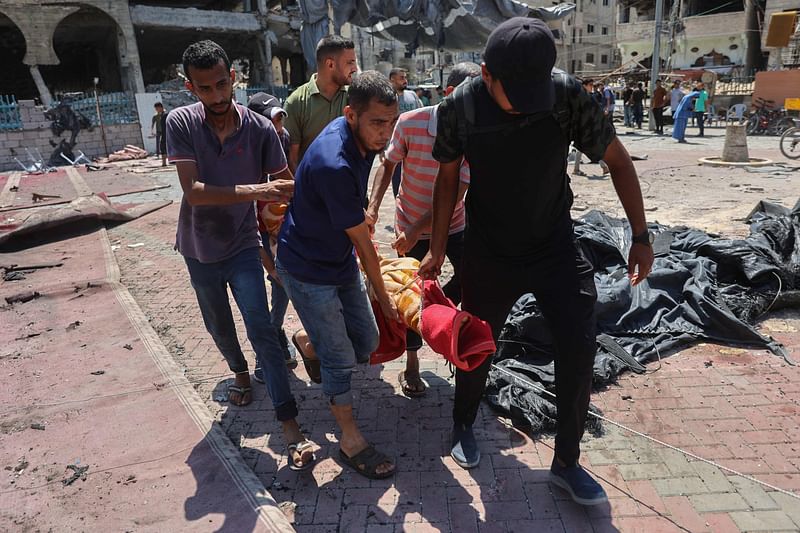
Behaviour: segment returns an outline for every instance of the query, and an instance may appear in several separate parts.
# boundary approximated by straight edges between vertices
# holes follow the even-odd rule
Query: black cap
[[[276,97],[263,92],[259,92],[250,97],[248,104],[249,109],[264,116],[269,119],[271,119],[281,113],[285,116],[289,115],[281,106],[280,100]]]
[[[491,76],[501,81],[505,94],[516,111],[528,114],[552,109],[555,102],[555,92],[552,81],[551,72],[556,60],[556,48],[552,32],[544,22],[538,19],[522,17],[514,17],[500,24],[489,36],[484,53],[484,62]]]

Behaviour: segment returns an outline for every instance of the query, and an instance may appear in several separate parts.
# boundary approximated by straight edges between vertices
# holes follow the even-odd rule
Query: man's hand
[[[377,300],[385,317],[391,321],[400,321],[399,314],[394,300],[390,297],[385,292],[378,296]]]
[[[373,210],[371,204],[365,211],[365,220],[369,228],[370,234],[374,235],[375,231],[375,227],[379,219],[377,210]]]
[[[253,192],[257,195],[256,200],[261,200],[271,202],[287,202],[291,200],[294,189],[294,180],[279,180],[281,179],[253,185]]]
[[[405,231],[400,233],[392,245],[392,248],[396,251],[399,256],[405,256],[415,245],[419,239],[418,233],[414,227],[410,227]]]
[[[642,282],[650,273],[654,260],[653,250],[651,246],[643,244],[635,243],[631,245],[628,261],[628,275],[632,286],[635,286]]]
[[[421,278],[427,280],[436,280],[441,273],[441,268],[444,262],[445,255],[434,257],[429,251],[422,260],[418,273]]]

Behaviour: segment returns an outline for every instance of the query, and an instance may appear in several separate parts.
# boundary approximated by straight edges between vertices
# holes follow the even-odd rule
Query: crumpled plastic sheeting
[[[566,3],[548,7],[531,7],[514,0],[478,0],[472,1],[448,0],[331,0],[334,16],[334,32],[338,33],[343,24],[349,22],[380,38],[402,41],[411,51],[420,46],[443,48],[456,51],[474,51],[482,49],[491,31],[501,22],[515,16],[531,16],[548,21],[563,18],[576,9],[575,4]],[[327,0],[299,0],[303,22],[301,30],[301,40],[306,60],[312,70],[316,70],[315,51],[316,43],[327,31]]]
[[[761,201],[749,216],[750,234],[746,239],[728,239],[685,227],[649,226],[656,235],[654,246],[655,261],[648,279],[633,289],[627,279],[626,259],[630,245],[630,231],[627,223],[593,210],[576,222],[575,231],[580,246],[594,267],[598,298],[597,302],[598,350],[594,366],[595,385],[608,384],[624,371],[644,372],[644,365],[680,348],[703,340],[768,349],[793,364],[784,347],[752,326],[753,321],[769,311],[785,307],[800,307],[800,201],[791,209]],[[527,426],[549,428],[548,415],[531,396],[550,402],[546,391],[555,392],[552,336],[532,294],[526,294],[515,304],[501,333],[494,367],[490,372],[487,388],[487,398],[491,406]]]

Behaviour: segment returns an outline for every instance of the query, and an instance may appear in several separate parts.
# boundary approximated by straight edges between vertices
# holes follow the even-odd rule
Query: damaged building
[[[239,60],[242,71],[254,85],[299,84],[306,80],[306,70],[299,41],[300,11],[295,2],[258,0],[54,0],[44,3],[37,0],[0,0],[0,46],[4,51],[4,75],[0,85],[0,94],[13,94],[19,99],[39,98],[46,105],[52,101],[53,95],[90,89],[93,78],[99,78],[99,88],[105,92],[143,93],[147,85],[160,83],[175,76],[174,65],[180,63],[182,51],[199,36],[216,40],[226,49],[232,59]]]
[[[798,0],[741,0],[729,2],[722,2],[715,0],[664,0],[664,7],[660,54],[662,67],[673,69],[687,69],[700,68],[724,74],[732,72],[747,76],[767,65],[770,51],[762,47],[761,32],[767,28],[773,13],[800,8]],[[646,67],[650,67],[652,60],[656,11],[656,0],[618,0],[617,43],[622,63],[637,62]]]

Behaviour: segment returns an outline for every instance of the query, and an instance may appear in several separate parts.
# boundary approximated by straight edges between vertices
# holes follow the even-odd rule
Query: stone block
[[[745,531],[778,531],[782,530],[789,531],[796,531],[800,525],[795,523],[787,515],[780,511],[750,511],[746,512],[737,512],[729,513],[732,519],[740,530]]]
[[[690,496],[690,500],[697,511],[701,513],[710,512],[722,512],[743,511],[751,509],[748,504],[738,493],[718,493],[714,494],[699,494]]]
[[[676,496],[708,493],[708,489],[699,477],[684,477],[682,478],[655,479],[651,482],[661,496]]]

